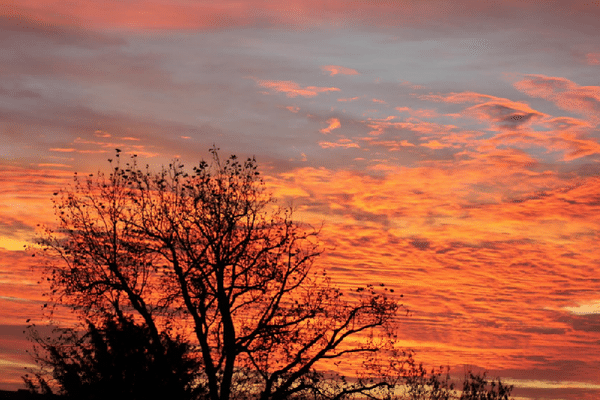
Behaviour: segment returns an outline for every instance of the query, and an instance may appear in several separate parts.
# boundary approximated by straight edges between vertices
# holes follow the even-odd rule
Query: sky
[[[74,174],[106,170],[116,147],[157,168],[175,158],[190,166],[210,157],[208,149],[216,144],[222,155],[255,156],[271,192],[284,205],[293,205],[299,221],[323,226],[321,237],[328,249],[318,262],[344,289],[382,281],[403,295],[411,314],[398,319],[400,345],[416,350],[417,358],[429,365],[449,365],[458,376],[469,366],[515,385],[514,396],[520,399],[600,399],[600,128],[600,1],[436,1],[360,1],[344,0],[232,1],[0,0],[0,389],[21,389],[23,368],[33,364],[23,332],[27,319],[40,320],[44,289],[27,246],[34,243],[40,227],[55,225],[51,194],[69,185]]]

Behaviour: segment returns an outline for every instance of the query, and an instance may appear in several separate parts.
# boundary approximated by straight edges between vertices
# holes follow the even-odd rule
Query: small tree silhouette
[[[462,384],[462,391],[457,391],[455,383],[451,380],[449,367],[443,367],[428,369],[424,367],[422,363],[417,363],[412,352],[408,352],[405,358],[402,392],[396,399],[401,400],[510,400],[510,395],[514,386],[504,384],[499,378],[488,381],[486,372],[479,374],[470,370],[466,371]]]
[[[393,319],[400,305],[386,296],[385,287],[368,285],[346,295],[332,285],[325,274],[312,268],[321,251],[317,237],[319,232],[293,223],[291,208],[277,208],[266,191],[254,158],[241,162],[233,155],[223,163],[213,147],[211,164],[203,161],[188,173],[178,161],[156,173],[138,167],[135,156],[122,168],[118,149],[110,175],[99,174],[85,179],[75,178],[74,186],[57,193],[55,209],[61,225],[58,233],[48,230],[42,242],[54,302],[72,306],[89,325],[89,339],[95,353],[87,355],[85,346],[76,349],[75,354],[58,347],[58,382],[67,392],[81,383],[75,379],[74,387],[64,379],[73,375],[68,368],[89,367],[109,373],[111,363],[121,361],[113,350],[106,364],[103,360],[104,348],[118,349],[115,335],[135,333],[147,338],[129,357],[169,365],[172,346],[177,335],[191,345],[175,355],[192,357],[199,362],[196,384],[206,389],[207,398],[218,400],[237,398],[283,399],[304,396],[339,399],[355,394],[384,397],[400,375],[396,362],[386,366],[387,350],[393,351]],[[320,371],[348,358],[364,360],[356,379],[346,379],[338,375],[326,375]],[[110,321],[118,321],[124,329],[115,330]],[[184,374],[183,385],[189,384]]]
[[[467,371],[463,384],[463,389],[461,395],[460,400],[509,400],[513,387],[512,385],[506,385],[499,379],[488,380],[485,372],[481,374],[476,374],[471,371]]]

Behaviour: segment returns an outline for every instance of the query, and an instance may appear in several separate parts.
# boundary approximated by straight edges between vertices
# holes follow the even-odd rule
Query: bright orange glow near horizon
[[[431,365],[449,365],[460,376],[465,365],[486,369],[516,386],[513,394],[521,399],[596,399],[600,397],[600,246],[600,40],[600,4],[557,0],[547,2],[413,1],[383,2],[293,0],[279,3],[263,0],[233,1],[53,1],[19,0],[0,5],[0,171],[0,389],[21,389],[23,367],[31,364],[23,331],[27,318],[39,322],[44,301],[35,268],[38,262],[23,247],[34,243],[39,224],[53,226],[52,193],[71,184],[74,171],[84,175],[106,170],[116,148],[156,170],[176,157],[189,167],[210,155],[206,151],[215,143],[222,155],[255,156],[268,188],[282,205],[293,205],[297,221],[323,227],[321,237],[327,249],[318,262],[343,289],[382,282],[399,294],[411,312],[398,318],[399,344],[416,350],[417,359]]]

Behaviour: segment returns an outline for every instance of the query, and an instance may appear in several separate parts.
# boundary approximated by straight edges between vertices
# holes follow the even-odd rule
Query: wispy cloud
[[[340,89],[335,87],[323,87],[311,86],[301,87],[298,83],[291,81],[280,81],[260,80],[256,80],[259,86],[270,89],[277,92],[281,92],[285,93],[287,97],[293,98],[298,96],[305,97],[314,97],[321,93],[340,91]]]
[[[560,77],[551,77],[543,75],[525,75],[524,79],[514,83],[515,88],[533,97],[543,98],[552,102],[562,109],[585,115],[589,117],[596,124],[600,122],[600,86],[581,86],[570,80]]]
[[[338,74],[345,75],[359,75],[358,71],[354,69],[349,68],[341,66],[333,65],[324,65],[326,66],[321,66],[321,69],[325,72],[330,72],[329,76],[334,76]]]
[[[600,53],[587,53],[586,56],[586,60],[589,65],[600,65]]]

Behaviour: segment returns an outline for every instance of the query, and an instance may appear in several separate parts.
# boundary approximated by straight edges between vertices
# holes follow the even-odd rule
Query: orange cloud
[[[279,92],[285,93],[287,97],[293,98],[298,96],[307,97],[315,97],[320,93],[324,93],[334,91],[340,91],[340,88],[330,87],[318,87],[314,86],[302,87],[297,83],[292,81],[281,81],[259,80],[257,82],[260,86]]]
[[[574,131],[561,129],[554,131],[535,131],[529,130],[511,131],[500,133],[487,141],[495,144],[517,146],[527,148],[544,147],[548,153],[554,151],[564,153],[560,161],[571,161],[575,159],[596,154],[600,154],[600,145],[596,139],[592,138],[586,133],[581,133]]]
[[[458,160],[447,165],[441,163],[419,168],[401,168],[388,164],[376,169],[385,173],[381,178],[355,172],[305,168],[284,175],[288,185],[300,188],[309,195],[311,201],[304,206],[304,210],[327,216],[328,221],[336,220],[336,214],[342,218],[339,223],[356,225],[356,229],[382,229],[400,237],[409,238],[415,236],[429,238],[432,250],[440,249],[454,242],[474,244],[489,241],[493,236],[513,240],[543,240],[561,241],[561,235],[585,231],[595,222],[580,219],[566,230],[548,231],[543,227],[548,221],[561,220],[560,200],[545,205],[537,200],[525,209],[525,202],[513,202],[539,190],[564,184],[558,176],[550,172],[536,171],[538,163],[524,152],[512,149],[502,149],[486,153],[474,153],[463,161]],[[528,220],[528,225],[524,228],[523,220]],[[529,216],[525,219],[526,214],[534,212]]]
[[[327,123],[330,125],[326,128],[324,128],[320,130],[321,133],[326,134],[330,133],[332,130],[337,129],[341,127],[341,123],[340,123],[339,119],[335,118],[331,118],[327,120]]]
[[[70,165],[65,164],[61,163],[38,163],[37,166],[41,168],[72,168],[72,166]]]
[[[528,154],[520,150],[512,148],[500,149],[494,148],[489,150],[479,149],[483,152],[473,157],[479,158],[479,161],[487,162],[491,162],[491,164],[504,170],[527,169],[538,165],[538,161],[533,158]]]
[[[374,137],[366,137],[360,139],[370,145],[377,146],[381,146],[387,148],[388,151],[398,151],[405,147],[415,147],[415,145],[411,143],[406,140],[379,140]]]
[[[321,69],[326,72],[330,72],[330,76],[333,76],[338,74],[347,75],[360,75],[357,71],[353,69],[340,66],[332,65],[328,65],[324,66],[321,66]]]
[[[38,163],[36,168],[28,168],[0,165],[0,184],[3,189],[0,193],[0,237],[6,237],[21,241],[32,241],[36,223],[47,224],[53,220],[52,205],[50,201],[53,192],[65,186],[71,181],[73,176],[72,172],[63,170],[69,165],[57,163]]]
[[[320,147],[325,149],[330,148],[360,148],[360,146],[349,139],[341,139],[337,141],[339,142],[331,142],[321,141],[318,143]]]
[[[569,161],[586,156],[597,154],[600,154],[600,145],[596,140],[585,137],[569,132],[560,132],[558,136],[552,141],[557,148],[565,148],[569,150],[562,159],[565,161]]]
[[[378,136],[390,130],[406,130],[421,134],[447,134],[457,129],[457,127],[453,125],[447,125],[430,122],[422,121],[416,118],[410,118],[400,122],[393,122],[398,117],[394,116],[389,116],[385,118],[368,118],[367,120],[361,121],[372,130],[368,133],[373,136]]]
[[[468,103],[477,103],[465,109],[462,114],[446,114],[457,118],[464,116],[470,116],[483,121],[491,123],[496,129],[517,129],[523,126],[527,126],[533,122],[538,122],[548,116],[543,113],[533,109],[526,103],[489,95],[473,92],[463,92],[457,93],[454,92],[446,94],[433,94],[417,96],[422,100],[455,104]],[[420,117],[435,117],[440,115],[434,110],[413,110],[407,107],[396,108],[399,111],[408,112],[412,115]]]
[[[421,144],[420,146],[426,147],[432,149],[439,149],[447,147],[449,147],[449,145],[440,143],[438,140],[431,140],[426,143]]]
[[[559,77],[550,77],[543,75],[525,75],[525,78],[513,84],[515,88],[533,97],[543,98],[552,102],[562,109],[590,116],[595,123],[600,123],[600,86],[580,86],[573,82],[565,78]]]
[[[580,119],[569,117],[556,117],[545,120],[543,124],[554,129],[559,130],[568,130],[577,129],[586,130],[593,127],[589,122]]]
[[[511,101],[507,99],[497,98],[468,108],[463,111],[468,115],[472,116],[480,120],[489,122],[496,127],[500,129],[507,129],[512,130],[520,128],[529,124],[533,121],[539,120],[546,115],[535,110],[525,103]]]

